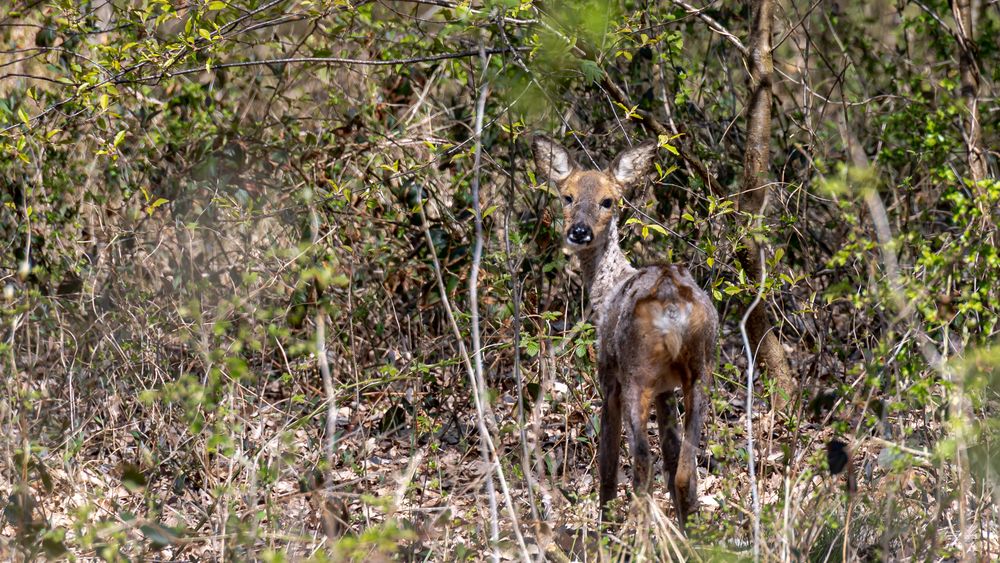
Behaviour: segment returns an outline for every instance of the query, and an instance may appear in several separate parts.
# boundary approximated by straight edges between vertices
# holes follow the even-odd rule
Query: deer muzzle
[[[583,246],[590,243],[593,239],[593,232],[590,227],[581,223],[576,223],[570,227],[567,233],[567,240],[570,244]]]

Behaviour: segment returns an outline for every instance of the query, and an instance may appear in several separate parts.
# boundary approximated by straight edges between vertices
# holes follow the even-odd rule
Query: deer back
[[[598,332],[600,337],[599,360],[603,366],[631,369],[634,363],[647,362],[651,354],[660,365],[685,364],[691,359],[706,360],[705,354],[710,354],[718,327],[718,315],[707,293],[698,287],[687,268],[674,264],[648,266],[640,269],[620,283],[609,298],[599,321]]]

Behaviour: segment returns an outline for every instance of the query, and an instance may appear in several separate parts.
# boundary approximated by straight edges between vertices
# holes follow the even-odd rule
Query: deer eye
[[[572,204],[573,200],[573,197],[570,195],[565,195],[564,194],[563,199],[566,204]]]
[[[601,201],[601,207],[608,209],[612,206],[612,199],[610,198],[606,198]]]

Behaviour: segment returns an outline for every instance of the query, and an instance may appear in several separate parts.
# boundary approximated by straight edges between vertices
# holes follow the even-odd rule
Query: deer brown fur
[[[706,383],[711,379],[718,331],[718,315],[707,293],[697,286],[688,269],[675,263],[633,268],[619,246],[617,226],[622,190],[644,178],[649,171],[657,146],[654,142],[643,143],[621,153],[605,171],[582,170],[563,146],[539,134],[532,141],[537,169],[556,183],[563,201],[566,246],[578,256],[596,317],[599,378],[604,399],[601,415],[598,455],[601,515],[607,517],[607,504],[616,496],[622,421],[628,426],[629,446],[633,459],[633,489],[639,494],[647,492],[652,475],[647,423],[651,409],[656,408],[665,481],[675,504],[682,529],[689,515],[697,509],[697,481],[696,458],[703,424]],[[678,435],[673,398],[678,387],[683,393],[685,416],[683,436]]]

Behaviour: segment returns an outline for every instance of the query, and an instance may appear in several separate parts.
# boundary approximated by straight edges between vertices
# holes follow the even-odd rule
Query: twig
[[[495,458],[495,448],[485,424],[485,416],[482,411],[482,405],[479,400],[478,386],[476,382],[475,373],[472,363],[454,315],[453,309],[447,296],[447,288],[444,282],[440,264],[430,232],[422,201],[418,210],[420,214],[425,239],[434,266],[435,276],[442,304],[458,346],[459,352],[473,388],[473,396],[477,409],[477,421],[481,437],[487,444],[491,453]],[[501,465],[497,463],[491,463],[500,481],[507,503],[508,514],[511,518],[514,525],[514,529],[519,541],[523,557],[526,562],[529,560],[517,522],[517,518],[507,488]]]
[[[469,294],[472,349],[472,355],[474,362],[474,372],[473,385],[477,414],[480,420],[481,442],[481,451],[484,461],[488,466],[491,462],[489,448],[485,442],[487,427],[484,418],[484,407],[489,401],[483,371],[480,318],[478,307],[478,281],[483,245],[482,215],[479,190],[480,184],[483,118],[489,87],[485,74],[489,68],[484,49],[480,46],[484,74],[477,99],[474,129],[475,144],[473,150],[474,154],[473,171],[471,183],[471,195],[475,218],[475,238],[468,289]],[[486,484],[491,522],[491,543],[493,548],[492,555],[494,561],[499,561],[499,526],[496,495],[492,476],[488,476]]]
[[[479,365],[479,373],[474,367],[454,315],[444,280],[422,201],[418,208],[425,239],[432,261],[441,302],[452,330],[473,391],[472,395],[477,413],[477,422],[481,443],[481,448],[485,448],[484,462],[495,473],[499,482],[512,528],[520,548],[523,561],[530,563],[530,558],[519,525],[517,516],[502,468],[486,422],[485,403],[485,385],[480,385],[477,374],[482,372],[481,359],[477,358]],[[481,135],[486,96],[488,92],[488,84],[484,79],[477,105],[476,128],[476,156],[481,153]],[[477,204],[477,220],[480,224],[477,240],[481,245],[481,210]],[[477,173],[473,176],[478,197],[478,174],[479,164],[475,165]],[[492,491],[492,477],[487,477],[487,491]],[[480,56],[484,61],[488,50],[481,47]],[[495,493],[491,493],[491,505],[496,506]],[[499,554],[494,546],[494,559],[499,560]],[[473,275],[477,275],[478,266],[473,268]],[[473,283],[470,279],[470,290]],[[474,329],[474,335],[479,331]],[[477,156],[476,161],[482,158]]]
[[[915,449],[896,442],[891,441],[878,437],[872,437],[871,440],[872,441],[886,447],[897,449],[902,452],[918,458],[920,459],[920,464],[925,464],[931,460],[934,454],[931,452],[924,449]]]
[[[510,280],[512,307],[513,351],[513,373],[517,389],[517,411],[519,432],[522,449],[522,468],[527,484],[527,499],[536,528],[541,520],[535,500],[534,489],[537,483],[531,464],[531,454],[526,427],[527,423],[524,410],[524,385],[520,355],[522,315],[521,306],[521,296],[522,286],[519,272],[523,259],[519,254],[515,261],[513,247],[510,236],[511,226],[511,215],[514,209],[517,191],[515,182],[514,159],[511,157],[507,196],[508,200],[504,216],[503,236],[507,270]],[[509,149],[513,156],[515,149],[515,140],[511,136]]]
[[[958,34],[935,12],[918,0],[911,0],[913,4],[917,5],[922,10],[928,14],[933,19],[943,28],[945,32],[958,39]]]
[[[0,81],[10,78],[24,78],[34,80],[39,80],[62,85],[71,85],[61,80],[39,75],[35,75],[26,73],[8,73],[6,74],[0,75]]]
[[[141,82],[161,79],[202,72],[211,69],[304,63],[333,64],[371,66],[387,66],[454,59],[475,56],[480,52],[475,50],[468,50],[452,53],[445,53],[416,57],[396,59],[360,59],[333,57],[296,57],[212,64],[175,71],[159,73],[116,82]],[[524,51],[530,49],[526,47],[517,47],[511,48],[501,47],[484,50],[488,54],[496,54],[516,50]]]
[[[750,343],[746,325],[749,318],[754,309],[761,304],[765,290],[766,272],[763,245],[758,245],[761,267],[761,279],[755,299],[747,309],[740,322],[740,331],[748,358],[747,377],[746,422],[749,477],[753,508],[753,555],[754,561],[759,561],[760,511],[760,504],[755,473],[755,460],[753,436],[753,400],[755,353]]]
[[[327,405],[326,426],[326,438],[324,445],[328,472],[333,470],[334,466],[335,453],[337,412],[335,388],[333,384],[327,356],[326,345],[325,323],[326,315],[321,302],[319,288],[315,286],[316,292],[317,308],[315,317],[316,327],[316,339],[315,343],[318,366],[320,371]],[[318,215],[314,207],[310,211],[312,226],[311,230],[312,236],[312,248],[319,242],[317,236],[319,229]]]
[[[673,4],[681,7],[690,15],[692,15],[704,21],[713,31],[721,35],[736,47],[744,57],[748,56],[748,51],[744,44],[733,34],[722,25],[718,21],[704,13],[705,8],[700,9],[696,8],[682,0],[670,0]]]
[[[692,168],[698,176],[716,197],[721,198],[727,197],[716,179],[708,169],[693,152],[692,147],[688,146],[685,137],[681,137],[675,146],[678,150],[682,159]],[[645,125],[657,135],[663,135],[672,136],[673,131],[664,126],[652,113],[642,110],[637,110],[636,113]],[[605,73],[601,84],[613,100],[626,106],[631,107],[630,101],[624,91]]]

